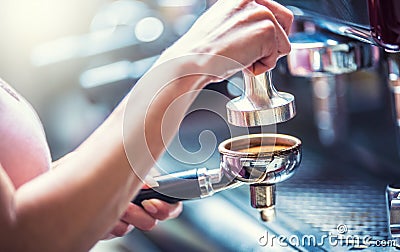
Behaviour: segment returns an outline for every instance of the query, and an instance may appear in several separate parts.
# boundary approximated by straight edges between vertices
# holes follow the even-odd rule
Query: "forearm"
[[[207,59],[201,62],[202,56],[185,56],[158,64],[145,75],[136,85],[127,102],[124,121],[124,146],[126,150],[128,158],[132,166],[134,171],[140,178],[144,178],[148,171],[153,166],[175,134],[187,110],[196,97],[198,93],[206,84],[210,82],[213,78],[205,73]],[[194,61],[197,57],[198,61]]]
[[[201,76],[190,77],[176,80],[165,86],[164,79],[159,76],[151,75],[151,84],[145,78],[132,94],[136,107],[125,111],[125,106],[130,103],[126,98],[102,125],[73,153],[68,157],[58,163],[57,168],[20,187],[14,194],[13,207],[16,216],[10,227],[12,231],[6,242],[13,243],[14,248],[44,251],[53,250],[79,251],[88,249],[111,228],[126,208],[128,204],[142,185],[139,177],[135,175],[125,153],[124,144],[134,146],[141,152],[135,155],[134,165],[140,165],[140,169],[133,167],[135,171],[140,170],[140,176],[145,175],[154,164],[155,159],[148,157],[159,157],[164,149],[160,131],[165,112],[171,103],[184,93],[200,89],[206,84]],[[174,135],[187,108],[196,96],[196,91],[181,101],[179,108],[174,110],[174,118],[167,119],[168,133],[163,140],[168,141]],[[146,137],[145,132],[157,132]],[[151,155],[145,152],[149,147],[151,151]],[[129,125],[124,124],[124,116],[125,122],[129,121]],[[135,92],[142,95],[135,96]],[[139,109],[146,106],[146,110]],[[149,100],[153,102],[148,106]]]
[[[121,140],[121,130],[118,126],[118,117],[122,118],[121,113],[117,111],[92,135],[89,140],[68,157],[65,161],[61,161],[57,168],[27,183],[18,189],[14,195],[14,209],[16,217],[12,229],[15,236],[10,241],[14,241],[14,246],[20,250],[55,251],[86,251],[115,224],[121,214],[125,209],[136,188],[140,186],[140,180],[134,177],[125,156]]]

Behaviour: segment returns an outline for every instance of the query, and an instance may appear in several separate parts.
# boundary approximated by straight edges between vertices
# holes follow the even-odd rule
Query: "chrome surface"
[[[239,97],[232,100],[226,104],[228,118],[228,122],[234,125],[245,127],[276,124],[289,120],[295,116],[295,111],[294,96],[290,94],[282,92],[278,92],[273,85],[271,79],[271,72],[269,72],[255,76],[243,72],[244,78],[244,87],[243,94]]]
[[[301,141],[295,137],[279,134],[251,134],[253,135],[241,136],[226,140],[219,145],[219,151],[221,154],[221,168],[229,177],[233,177],[235,182],[246,183],[250,183],[250,190],[251,206],[260,210],[261,220],[268,222],[274,220],[275,216],[275,184],[284,181],[293,176],[301,161]],[[260,150],[262,146],[270,148],[268,151]],[[259,148],[255,151],[249,151],[248,148]]]
[[[398,248],[399,246],[400,248],[400,190],[399,185],[388,185],[386,189],[387,205],[387,209],[389,232],[391,237],[396,240]]]
[[[198,184],[199,182],[200,191],[201,195],[199,196],[202,197],[212,195],[213,191],[212,186],[212,180],[213,178],[211,174],[215,174],[215,172],[208,172],[210,171],[206,168],[199,168],[198,170],[197,168]]]
[[[293,2],[287,6],[294,14],[296,20],[306,22],[310,21],[320,28],[322,29],[338,35],[356,40],[364,43],[371,44],[382,47],[391,52],[398,52],[400,49],[399,45],[383,44],[375,39],[371,33],[371,26],[368,17],[368,12],[367,1],[354,1],[342,0],[344,1],[326,2],[322,5],[312,1],[301,1],[309,5],[305,8],[299,8],[300,5],[304,5],[304,3],[297,3]],[[396,21],[390,20],[385,20],[388,22],[395,22],[391,25],[395,26]],[[283,0],[282,2],[291,2]],[[353,19],[357,16],[356,20]]]
[[[292,50],[288,56],[288,67],[291,74],[295,76],[310,77],[341,74],[353,72],[358,70],[372,67],[377,63],[378,57],[378,48],[368,44],[362,43],[358,41],[349,39],[345,37],[341,37],[335,34],[321,31],[314,31],[310,32],[304,31],[290,35]]]
[[[221,154],[221,168],[225,174],[232,176],[234,180],[246,183],[254,183],[273,184],[284,181],[292,176],[299,165],[301,161],[301,141],[295,137],[281,134],[250,134],[229,139],[223,142],[219,146],[219,151]],[[253,152],[244,150],[252,147],[259,148],[265,146],[271,150]],[[284,146],[282,149],[278,148],[274,149],[277,146]]]
[[[320,28],[320,24],[309,21],[297,20],[294,25],[296,28],[293,34],[290,35],[292,50],[287,59],[288,67],[290,74],[294,76],[311,78],[315,119],[316,124],[318,128],[319,137],[322,143],[328,146],[333,145],[342,140],[346,137],[347,131],[346,127],[347,121],[346,108],[347,106],[345,98],[347,89],[342,79],[343,75],[362,70],[369,69],[377,65],[379,57],[379,49],[369,43],[365,43],[329,32]]]
[[[329,146],[336,144],[337,142],[344,141],[348,132],[347,126],[348,120],[347,109],[348,103],[346,99],[347,88],[342,76],[327,75],[325,76],[313,77],[309,80],[312,87],[312,97],[314,116],[314,120],[318,129],[318,135],[322,144]]]
[[[295,137],[281,134],[252,134],[235,137],[224,141],[218,147],[221,156],[220,161],[220,169],[212,169],[202,168],[196,169],[200,191],[200,195],[193,195],[197,198],[203,198],[214,195],[215,193],[229,189],[235,188],[244,184],[254,185],[251,189],[252,206],[258,209],[270,208],[274,207],[275,201],[275,195],[274,184],[284,181],[293,176],[301,161],[301,141]],[[183,187],[181,183],[176,183],[176,188],[172,191],[177,192],[188,189]],[[159,192],[168,194],[168,196],[179,197],[178,195],[170,195],[158,188]],[[256,151],[245,151],[249,148],[254,148],[259,149]],[[174,174],[169,174],[168,176],[179,178]],[[171,192],[171,183],[167,187]],[[266,151],[261,149],[266,147]]]
[[[260,210],[260,216],[263,221],[268,222],[274,220],[276,215],[275,208],[276,197],[275,184],[270,185],[260,184],[250,184],[250,199],[252,207]]]
[[[394,118],[394,123],[397,128],[398,145],[399,143],[400,145],[400,53],[395,53],[397,54],[388,54],[387,56],[388,72],[388,85],[391,92],[392,103]]]
[[[343,12],[335,15],[338,17],[333,17],[329,15],[333,13],[335,9],[335,5],[331,4],[332,9],[326,11],[323,16],[317,11],[322,9],[317,9],[320,5],[316,4],[316,6],[312,6],[313,10],[308,10],[311,8],[301,9],[292,4],[287,6],[293,13],[297,21],[306,22],[310,21],[320,28],[329,32],[349,38],[357,40],[364,43],[376,44],[371,34],[368,20],[365,20],[361,23],[357,24],[352,20],[340,20],[341,17],[343,17]],[[368,18],[368,12],[366,2],[362,4],[363,9],[364,7],[365,16],[358,12],[360,9],[349,10],[348,18],[350,19],[356,15],[353,14],[357,13],[364,18]],[[337,8],[338,4],[338,1],[335,1]],[[350,1],[342,1],[347,3]],[[325,5],[321,7],[327,7]]]
[[[301,161],[301,141],[295,137],[281,134],[251,134],[236,137],[223,141],[218,148],[221,156],[220,161],[220,169],[214,169],[200,168],[196,170],[201,195],[196,195],[196,197],[204,198],[213,195],[218,192],[237,187],[244,184],[250,184],[250,194],[252,207],[260,210],[262,221],[270,221],[274,219],[275,207],[275,184],[284,181],[293,176]],[[179,191],[182,184],[177,182],[177,187],[174,191]],[[160,187],[159,192],[164,193]],[[181,188],[181,190],[186,190],[186,188]],[[176,197],[176,195],[171,195],[167,195]]]
[[[326,22],[326,20],[330,20],[337,23],[348,24],[352,26],[361,27],[367,29],[369,26],[368,10],[368,6],[367,1],[349,0],[326,0],[322,2],[318,0],[307,0],[303,1],[293,0],[275,0],[278,2],[286,6],[294,8],[299,11],[295,13],[297,18],[298,15],[313,17],[318,20],[323,20],[320,22]]]

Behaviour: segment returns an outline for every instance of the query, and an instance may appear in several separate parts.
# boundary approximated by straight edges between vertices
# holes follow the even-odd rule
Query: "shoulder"
[[[14,184],[17,187],[40,174],[49,169],[50,165],[50,152],[47,143],[42,125],[36,113],[27,101],[8,85],[4,81],[0,81],[0,162]]]

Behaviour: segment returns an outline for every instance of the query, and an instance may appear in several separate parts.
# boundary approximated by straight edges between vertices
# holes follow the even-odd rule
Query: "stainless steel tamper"
[[[254,126],[269,125],[287,121],[295,116],[295,111],[294,96],[288,93],[277,91],[272,83],[271,72],[269,71],[266,73],[255,76],[243,71],[244,87],[242,95],[228,102],[226,106],[227,110],[228,122],[233,125],[237,126],[248,127]]]

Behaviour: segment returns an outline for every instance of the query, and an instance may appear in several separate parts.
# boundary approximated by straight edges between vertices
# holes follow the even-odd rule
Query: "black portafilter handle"
[[[200,198],[201,192],[199,183],[198,178],[198,170],[196,169],[186,171],[160,176],[154,178],[158,185],[154,187],[146,189],[142,189],[135,198],[131,202],[139,206],[141,206],[142,201],[149,199],[159,199],[168,203],[176,203],[180,201],[192,199]]]

